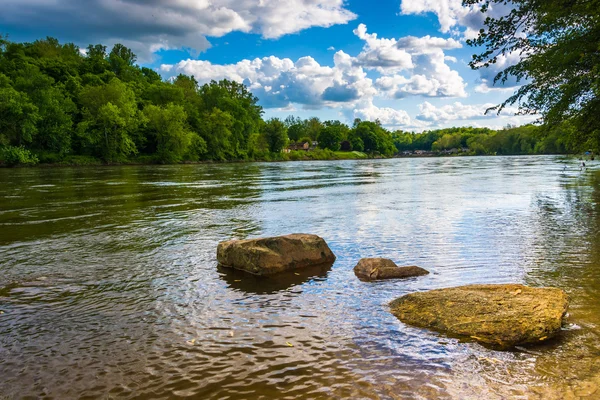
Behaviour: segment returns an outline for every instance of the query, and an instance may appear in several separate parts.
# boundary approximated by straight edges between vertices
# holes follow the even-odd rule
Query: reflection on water
[[[293,287],[307,283],[313,284],[317,281],[324,281],[331,269],[332,265],[322,264],[324,265],[317,265],[294,271],[288,271],[282,272],[274,276],[256,276],[243,271],[220,266],[217,266],[223,280],[228,283],[229,287],[233,290],[237,290],[252,294],[273,294],[279,291],[288,290]]]
[[[0,393],[9,398],[32,397],[77,398],[81,397],[246,399],[329,398],[447,398],[562,398],[600,395],[600,211],[600,176],[593,169],[580,173],[575,164],[563,171],[564,160],[556,157],[494,157],[289,163],[0,170]],[[402,324],[388,312],[387,302],[408,292],[466,284],[508,282],[563,287],[572,298],[568,328],[557,340],[508,352],[496,351]],[[217,269],[216,248],[218,241],[296,232],[315,233],[325,238],[337,257],[335,265],[263,279],[237,271]],[[401,264],[422,266],[432,272],[429,276],[399,281],[364,283],[355,278],[352,269],[360,257],[388,257]]]

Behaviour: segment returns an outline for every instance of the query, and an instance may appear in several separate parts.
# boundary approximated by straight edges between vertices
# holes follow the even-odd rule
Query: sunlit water
[[[112,398],[290,399],[294,398],[441,399],[557,398],[600,394],[594,387],[600,384],[600,175],[591,168],[580,173],[576,161],[553,157],[490,157],[289,163],[0,170],[0,397]],[[539,346],[499,351],[402,324],[388,312],[388,301],[410,292],[474,283],[508,283],[563,287],[571,297],[569,324],[559,338]],[[218,241],[298,232],[313,233],[324,237],[338,258],[332,268],[267,279],[216,269],[216,248]],[[426,277],[376,283],[360,283],[351,270],[361,257],[387,257],[401,265],[416,264],[432,272]]]

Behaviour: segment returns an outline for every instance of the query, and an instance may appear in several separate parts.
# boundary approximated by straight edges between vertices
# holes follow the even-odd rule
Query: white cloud
[[[353,65],[351,57],[339,50],[334,57],[334,67],[322,66],[311,57],[302,57],[295,62],[287,58],[283,59],[273,56],[251,60],[243,60],[235,64],[223,65],[217,65],[203,60],[186,60],[172,66],[167,65],[161,66],[161,70],[172,68],[172,72],[193,75],[201,83],[227,78],[245,84],[260,98],[263,105],[268,108],[289,107],[292,102],[310,108],[326,105],[334,107],[339,104],[352,102],[365,97],[370,97],[376,94],[371,79],[366,78],[366,73],[359,67]]]
[[[422,95],[432,97],[466,97],[465,84],[459,73],[453,70],[447,65],[444,50],[457,49],[462,47],[461,43],[453,39],[447,39],[428,36],[420,37],[409,36],[398,39],[379,39],[376,34],[368,34],[366,25],[362,24],[353,32],[366,42],[362,52],[355,58],[355,63],[368,69],[375,68],[382,76],[376,80],[376,86],[385,92],[388,97],[401,98],[411,95]]]
[[[486,17],[499,18],[508,14],[512,8],[510,2],[503,4],[495,3],[490,5],[486,13],[482,13],[480,5],[462,6],[462,0],[424,0],[420,1],[402,0],[401,5],[401,13],[406,14],[420,14],[430,12],[436,14],[440,23],[440,31],[467,39],[477,37],[480,30],[486,28],[484,22]],[[494,78],[499,72],[520,61],[521,55],[517,53],[512,53],[507,55],[500,55],[496,63],[478,70],[480,75],[479,85],[474,90],[478,93],[488,93],[492,91],[508,91],[507,88],[514,88],[522,84],[516,81],[515,77],[511,77],[505,82],[498,82],[494,85]],[[448,61],[456,61],[446,57]]]
[[[498,114],[493,111],[485,113],[488,108],[496,105],[491,103],[483,104],[464,104],[457,102],[439,107],[437,107],[428,102],[425,102],[419,105],[420,113],[415,117],[419,120],[435,123],[448,121],[488,119],[498,118]],[[502,110],[501,116],[513,116],[517,109],[510,107]]]
[[[379,39],[375,33],[371,34],[367,33],[367,28],[365,24],[361,24],[352,32],[366,43],[362,52],[356,58],[355,62],[362,67],[371,68],[377,68],[382,72],[389,72],[409,69],[414,67],[411,56],[404,50],[398,47],[396,39]]]
[[[406,49],[411,51],[411,53],[418,54],[426,54],[436,52],[436,50],[453,49],[462,48],[462,44],[458,41],[451,38],[447,39],[428,36],[421,37],[407,36],[402,38],[397,41],[397,47],[401,49]]]
[[[466,38],[472,38],[476,37],[480,29],[484,28],[484,21],[487,16],[498,17],[506,14],[510,9],[510,4],[491,4],[488,11],[485,14],[480,12],[481,8],[479,5],[465,6],[462,5],[462,0],[402,0],[400,8],[402,13],[406,15],[415,14],[421,14],[430,12],[437,15],[440,26],[440,31],[446,33],[451,33],[457,36],[461,35]],[[458,29],[458,27],[462,27],[462,31]]]
[[[470,9],[462,6],[462,0],[422,0],[418,1],[410,0],[402,0],[401,5],[401,12],[404,14],[420,14],[428,12],[434,12],[438,17],[438,19],[441,26],[441,31],[446,33],[470,12]]]
[[[258,33],[265,38],[272,39],[313,27],[327,27],[337,24],[346,24],[357,16],[346,8],[343,0],[150,0],[89,0],[83,1],[61,0],[46,1],[34,0],[3,0],[0,16],[0,26],[7,30],[40,32],[38,36],[43,36],[48,32],[84,46],[90,42],[110,44],[118,41],[128,45],[144,56],[162,49],[189,48],[201,52],[210,46],[206,36],[218,37],[234,31]]]
[[[378,107],[370,102],[366,102],[368,103],[361,108],[355,108],[353,111],[354,118],[359,118],[363,120],[374,121],[379,120],[381,124],[386,126],[403,127],[409,126],[412,124],[412,120],[407,112],[403,110],[398,110],[387,107]]]
[[[397,99],[412,96],[439,97],[466,97],[465,83],[459,73],[453,70],[446,64],[447,58],[443,50],[460,49],[461,45],[457,40],[432,37],[379,38],[376,33],[368,33],[366,25],[360,24],[354,33],[365,42],[363,49],[355,57],[339,50],[333,55],[333,66],[320,65],[313,57],[302,57],[295,61],[288,58],[279,58],[274,56],[241,61],[234,64],[220,65],[205,61],[188,59],[173,65],[162,65],[159,70],[171,76],[181,73],[192,75],[201,83],[227,78],[246,84],[260,100],[264,108],[281,109],[298,105],[306,109],[314,109],[323,107],[338,108],[351,119],[355,115],[365,119],[380,119],[384,125],[399,126],[423,126],[421,122],[410,119],[406,111],[378,107],[373,104],[374,99],[381,98]],[[367,75],[367,71],[377,75],[372,78]]]
[[[428,97],[467,97],[465,89],[466,85],[458,72],[450,68],[445,62],[443,53],[433,56],[425,55],[414,57],[416,61],[416,66],[413,70],[413,75],[408,78],[402,75],[384,76],[376,79],[375,86],[382,91],[389,97],[396,98],[403,98],[412,95],[422,95]]]
[[[523,82],[518,82],[514,76],[510,76],[505,82],[498,81],[494,84],[494,80],[498,73],[513,65],[517,64],[521,60],[522,56],[519,52],[513,52],[506,55],[499,55],[495,63],[487,67],[479,69],[481,83],[476,87],[475,91],[479,93],[487,93],[494,90],[514,90],[515,87],[520,86]]]

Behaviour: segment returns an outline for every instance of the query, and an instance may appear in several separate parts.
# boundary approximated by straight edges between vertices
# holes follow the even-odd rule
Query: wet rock
[[[270,275],[275,273],[319,265],[332,264],[335,260],[335,256],[323,239],[316,235],[304,234],[293,234],[284,236],[255,239],[223,242],[218,244],[217,257],[220,266],[243,270],[258,275]]]
[[[362,258],[354,268],[355,275],[362,281],[371,281],[389,279],[407,278],[409,277],[420,276],[429,274],[429,272],[422,268],[415,266],[398,267],[392,260],[382,258]]]
[[[583,397],[588,397],[594,394],[598,391],[598,387],[596,383],[588,381],[587,381],[577,384],[577,385],[574,389],[574,393],[576,396]]]
[[[563,290],[555,288],[533,288],[515,284],[504,285],[474,285],[408,294],[390,303],[392,313],[402,321],[408,324],[424,327],[452,335],[469,337],[479,342],[494,345],[505,348],[520,344],[540,342],[556,335],[561,329],[562,320],[567,312],[568,298]]]

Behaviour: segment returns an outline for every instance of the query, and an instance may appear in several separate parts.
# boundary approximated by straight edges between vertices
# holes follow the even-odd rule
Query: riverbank
[[[438,153],[428,152],[408,154],[401,153],[388,157],[377,154],[371,154],[355,151],[335,151],[319,149],[312,151],[294,151],[287,153],[271,153],[265,157],[261,157],[245,159],[215,160],[185,161],[169,163],[160,162],[155,157],[145,155],[122,161],[107,162],[94,157],[77,155],[67,156],[60,160],[56,157],[45,157],[35,164],[27,164],[7,165],[0,163],[0,168],[29,167],[39,167],[43,168],[66,167],[107,166],[161,165],[214,164],[265,162],[313,161],[335,161],[346,160],[406,158],[441,158],[503,156],[519,156],[519,154],[500,155],[459,153]],[[573,154],[543,154],[546,155],[577,156]]]
[[[339,151],[333,151],[325,149],[320,149],[312,151],[294,151],[287,153],[270,153],[263,157],[259,157],[246,159],[214,160],[186,161],[169,163],[173,165],[190,164],[236,163],[251,162],[271,162],[332,160],[330,161],[343,160],[375,159],[386,158],[378,155],[370,155],[362,152],[354,151],[347,152]],[[110,162],[106,162],[100,159],[94,157],[77,155],[67,156],[61,159],[57,155],[53,155],[38,156],[38,162],[34,164],[26,164],[4,165],[0,162],[0,167],[69,167],[92,166],[131,165],[160,165],[164,164],[152,156],[144,155],[122,161]]]

